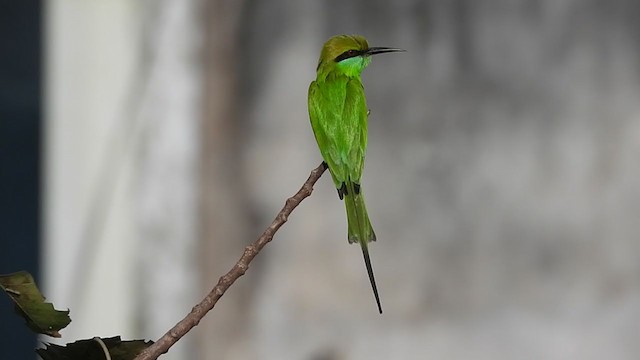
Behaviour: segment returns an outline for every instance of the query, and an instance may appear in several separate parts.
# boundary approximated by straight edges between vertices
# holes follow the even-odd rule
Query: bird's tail
[[[366,268],[378,308],[379,312],[382,313],[382,309],[377,288],[368,250],[368,243],[376,240],[376,236],[370,222],[366,208],[364,198],[359,185],[350,181],[346,186],[346,190],[344,197],[348,223],[348,239],[349,243],[353,243],[358,242],[361,246]]]

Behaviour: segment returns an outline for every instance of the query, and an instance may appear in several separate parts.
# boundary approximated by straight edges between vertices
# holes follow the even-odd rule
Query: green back
[[[343,183],[355,182],[359,184],[362,173],[367,143],[367,107],[363,88],[359,74],[347,74],[334,70],[323,76],[318,76],[317,80],[311,83],[309,90],[309,100],[308,104],[311,123],[321,153],[330,170],[336,187],[340,188]]]

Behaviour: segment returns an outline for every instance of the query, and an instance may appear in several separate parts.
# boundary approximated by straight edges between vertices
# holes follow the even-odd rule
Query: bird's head
[[[363,36],[357,35],[337,35],[330,38],[324,45],[322,49],[317,69],[318,73],[323,72],[327,73],[333,70],[337,70],[347,75],[352,76],[359,75],[366,66],[370,63],[372,55],[383,53],[406,51],[401,49],[382,47],[369,47],[367,40]]]

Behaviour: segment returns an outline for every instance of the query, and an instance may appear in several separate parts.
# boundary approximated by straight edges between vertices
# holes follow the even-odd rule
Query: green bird
[[[361,73],[370,63],[372,55],[383,53],[405,51],[400,49],[381,47],[369,47],[367,40],[360,35],[338,35],[330,38],[323,46],[318,63],[316,80],[310,84],[308,98],[308,108],[313,131],[322,156],[330,172],[338,193],[339,198],[345,202],[348,226],[348,243],[360,243],[368,274],[379,312],[383,313],[368,250],[368,243],[377,239],[369,219],[361,186],[361,181],[367,144],[367,126],[368,110],[364,90],[361,79]]]

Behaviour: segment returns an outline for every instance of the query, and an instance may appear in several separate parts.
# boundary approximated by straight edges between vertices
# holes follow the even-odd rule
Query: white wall
[[[198,144],[194,130],[199,120],[199,66],[193,66],[198,47],[195,16],[195,1],[140,2],[118,0],[114,1],[53,1],[46,3],[46,137],[45,225],[43,262],[46,296],[58,307],[70,307],[73,323],[62,332],[64,343],[95,336],[115,336],[156,339],[187,312],[194,302],[194,215],[195,154]],[[186,343],[171,351],[167,358],[186,358]]]

